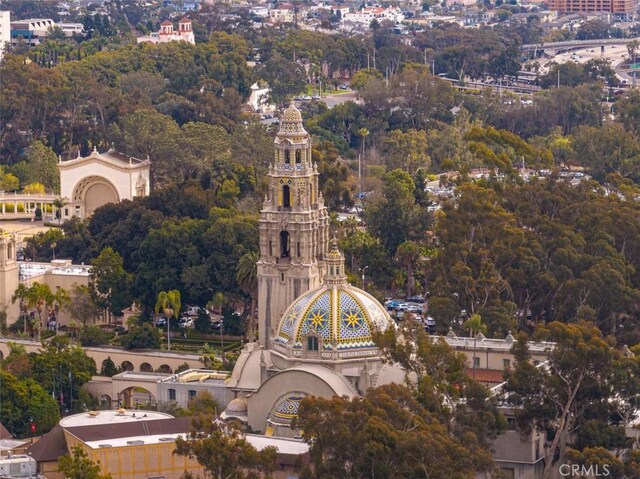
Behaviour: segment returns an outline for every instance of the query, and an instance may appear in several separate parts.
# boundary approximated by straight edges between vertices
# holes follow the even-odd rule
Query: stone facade
[[[60,173],[61,195],[69,203],[62,209],[62,220],[67,219],[73,216],[81,218],[89,217],[95,209],[107,203],[117,202],[127,199],[148,196],[150,189],[149,177],[150,161],[137,159],[112,150],[100,154],[95,147],[93,151],[88,157],[80,157],[66,161],[60,161],[58,165]]]
[[[311,157],[311,138],[302,125],[302,115],[292,104],[284,113],[280,129],[274,143],[274,161],[269,170],[269,190],[262,209],[259,222],[260,240],[260,259],[258,263],[258,312],[260,345],[267,349],[270,345],[270,340],[280,319],[290,304],[303,293],[320,286],[324,267],[323,256],[328,247],[329,216],[318,186],[318,170]]]

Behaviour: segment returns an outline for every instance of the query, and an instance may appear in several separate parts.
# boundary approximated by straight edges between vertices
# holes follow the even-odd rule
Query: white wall
[[[2,60],[5,43],[10,43],[11,41],[10,11],[0,11],[0,58]]]

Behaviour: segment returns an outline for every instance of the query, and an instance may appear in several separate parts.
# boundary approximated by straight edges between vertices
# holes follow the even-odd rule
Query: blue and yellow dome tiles
[[[340,351],[375,347],[372,336],[373,329],[383,330],[393,323],[380,303],[364,291],[345,284],[335,288],[322,287],[303,295],[292,304],[284,314],[275,337],[275,344],[302,350],[307,336],[314,335],[322,339],[322,350],[329,351],[335,348]]]
[[[337,241],[334,237],[331,243],[331,248],[326,257],[326,273],[323,286],[302,295],[291,304],[281,319],[274,338],[275,349],[300,358],[306,346],[311,352],[321,350],[323,359],[336,353],[341,357],[377,355],[377,349],[372,337],[374,330],[382,331],[395,325],[382,305],[369,294],[348,284],[344,268],[344,258],[337,246]],[[310,337],[316,337],[320,341],[311,341]]]

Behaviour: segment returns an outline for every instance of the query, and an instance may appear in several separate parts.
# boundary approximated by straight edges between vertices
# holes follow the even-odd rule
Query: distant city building
[[[146,42],[155,43],[166,43],[174,41],[184,41],[195,45],[195,37],[192,28],[192,22],[187,18],[182,18],[178,23],[178,29],[174,30],[173,22],[167,21],[162,22],[159,31],[150,35],[137,38],[138,43]]]
[[[387,7],[369,6],[361,9],[360,11],[352,13],[345,13],[342,17],[342,21],[357,23],[369,26],[374,19],[379,22],[388,21],[398,23],[404,21],[404,15],[399,7],[393,6]]]
[[[22,20],[10,22],[11,28],[11,41],[14,46],[22,42],[26,42],[30,46],[36,46],[42,42],[45,38],[49,29],[53,28],[57,24],[51,19],[25,19],[27,20]]]
[[[163,7],[170,7],[179,12],[185,12],[196,11],[200,9],[201,0],[163,0]]]
[[[11,34],[10,11],[0,11],[0,59],[2,59],[4,50],[7,44],[10,44],[11,40]]]
[[[608,12],[619,18],[632,19],[637,15],[638,4],[637,0],[549,0],[549,8],[554,11],[565,13],[585,13]]]
[[[269,11],[268,7],[264,6],[257,6],[253,7],[249,10],[250,14],[260,18],[265,18],[269,17]]]
[[[302,8],[289,3],[281,3],[269,11],[269,18],[272,23],[294,23],[302,21],[307,11]]]
[[[248,102],[254,112],[265,113],[272,113],[275,109],[275,105],[271,104],[269,101],[270,88],[265,84],[254,83],[251,87],[251,93]]]
[[[65,34],[68,38],[74,35],[80,35],[84,34],[84,25],[81,23],[60,22],[55,25],[60,28]]]

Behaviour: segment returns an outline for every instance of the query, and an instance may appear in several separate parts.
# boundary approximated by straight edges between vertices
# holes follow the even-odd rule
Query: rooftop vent
[[[143,445],[144,443],[144,441],[142,440],[130,440],[132,441],[127,441],[127,445]]]
[[[175,438],[171,437],[163,437],[158,439],[160,443],[161,442],[175,442]]]
[[[113,446],[110,444],[100,444],[99,443],[98,448],[102,449],[103,448],[110,448]]]

